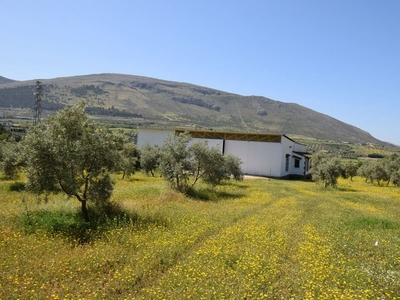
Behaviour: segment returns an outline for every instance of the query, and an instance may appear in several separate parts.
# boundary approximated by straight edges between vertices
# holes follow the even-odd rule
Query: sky
[[[258,95],[284,102],[296,103],[355,126],[368,132],[378,139],[400,145],[400,0],[167,0],[115,0],[111,1],[75,0],[0,0],[0,76],[16,80],[47,79],[58,77],[104,73],[117,73],[144,76],[167,80],[185,82],[243,95]]]

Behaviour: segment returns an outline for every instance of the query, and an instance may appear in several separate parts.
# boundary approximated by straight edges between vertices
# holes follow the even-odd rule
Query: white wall
[[[287,138],[283,136],[282,137],[281,141],[282,145],[282,150],[281,155],[282,159],[281,166],[281,175],[279,176],[285,176],[290,175],[294,165],[294,161],[292,161],[294,142]],[[289,162],[289,168],[286,172],[286,155],[290,155]]]
[[[176,131],[168,129],[167,129],[138,129],[138,135],[137,144],[138,148],[141,148],[146,143],[152,146],[156,145],[160,146],[164,143],[165,139],[168,135],[168,134],[172,134]]]
[[[304,145],[302,145],[294,143],[293,150],[294,151],[299,152],[303,152],[303,153],[307,152],[307,147]]]
[[[279,177],[281,176],[280,171],[281,159],[280,155],[281,151],[281,143],[276,143],[237,141],[227,140],[225,143],[225,154],[232,154],[238,156],[242,161],[242,171],[246,174]]]
[[[307,150],[306,146],[298,144],[297,144],[291,140],[285,137],[282,137],[282,141],[283,159],[284,162],[282,166],[282,176],[291,175],[305,175],[305,168],[306,158],[303,156],[299,154],[295,153],[293,153],[293,151],[302,152],[306,152]],[[285,170],[285,158],[286,154],[290,154],[289,165],[289,170],[287,173]],[[297,169],[295,166],[295,161],[296,159],[300,159],[299,167]]]
[[[193,138],[189,144],[190,145],[196,142],[201,141],[206,141],[209,147],[217,147],[222,153],[223,144],[223,140],[221,139],[207,139],[197,138]]]
[[[242,171],[246,174],[276,177],[281,177],[293,174],[303,175],[306,158],[299,154],[293,153],[293,151],[306,152],[306,147],[298,144],[282,135],[281,143],[265,142],[225,140],[224,154],[232,154],[239,157],[242,162]],[[140,149],[146,142],[151,146],[157,145],[161,146],[164,142],[167,135],[176,132],[170,129],[138,129],[138,137],[137,144]],[[218,147],[222,153],[223,145],[224,141],[220,139],[206,139],[194,138],[190,143],[201,141],[206,141],[210,147]],[[295,168],[295,156],[301,158],[299,168]],[[289,170],[285,171],[286,161],[286,155],[290,155],[289,162]]]

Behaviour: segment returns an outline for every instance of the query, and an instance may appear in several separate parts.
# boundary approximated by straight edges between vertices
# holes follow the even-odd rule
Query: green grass
[[[49,195],[45,202],[21,189],[9,188],[13,185],[19,185],[11,181],[0,181],[0,299],[228,299],[400,299],[400,188],[369,185],[361,179],[340,180],[338,189],[326,188],[312,182],[259,179],[246,179],[240,183],[230,182],[212,189],[201,184],[190,197],[171,191],[162,179],[135,174],[128,181],[115,176],[116,186],[112,200],[116,204],[104,215],[90,207],[93,222],[89,224],[81,221],[78,202],[61,195]]]

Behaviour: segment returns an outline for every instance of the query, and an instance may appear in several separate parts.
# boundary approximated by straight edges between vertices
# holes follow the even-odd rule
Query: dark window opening
[[[300,160],[299,159],[295,159],[294,163],[294,167],[297,168],[301,167],[300,166]]]
[[[285,171],[288,172],[289,170],[289,158],[291,156],[287,154],[286,156],[285,167]]]

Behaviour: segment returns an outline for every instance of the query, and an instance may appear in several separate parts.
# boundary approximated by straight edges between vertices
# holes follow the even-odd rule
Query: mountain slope
[[[87,112],[92,114],[134,119],[136,124],[167,126],[188,126],[219,130],[273,133],[281,133],[289,135],[301,135],[321,139],[352,142],[361,142],[382,143],[367,132],[333,118],[294,103],[286,103],[259,96],[243,96],[191,84],[130,75],[112,74],[89,75],[41,80],[43,85],[43,108],[47,110],[56,110],[73,104],[82,99],[86,101],[88,108]],[[32,108],[34,103],[35,80],[30,81],[8,82],[0,85],[0,107],[19,107]]]
[[[16,81],[0,76],[0,84],[11,83]]]

